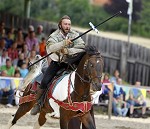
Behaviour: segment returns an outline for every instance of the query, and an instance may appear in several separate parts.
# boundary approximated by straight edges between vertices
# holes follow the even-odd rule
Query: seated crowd
[[[128,92],[128,97],[127,95],[124,88],[122,83],[122,79],[119,76],[119,71],[117,70],[114,71],[114,76],[111,77],[107,74],[104,75],[103,83],[113,83],[114,87],[113,92],[113,97],[112,106],[113,114],[116,116],[120,116],[124,117],[128,115],[129,115],[130,118],[137,117],[147,118],[146,114],[146,103],[144,99],[144,97],[140,89],[139,88],[141,84],[139,81],[135,82],[135,86],[132,88],[131,86]],[[103,87],[103,93],[104,94],[100,95],[99,100],[101,101],[105,99],[106,100],[108,100],[109,88],[108,89],[106,84],[104,89]],[[141,110],[141,115],[135,111],[133,110],[137,108],[135,107],[139,107],[143,110]],[[103,97],[106,96],[105,98]]]
[[[31,24],[28,28],[28,32],[27,34],[23,33],[25,31],[21,28],[18,28],[16,31],[14,28],[6,29],[5,24],[6,23],[2,22],[0,24],[0,78],[0,104],[2,100],[3,95],[8,97],[7,107],[12,107],[13,103],[13,97],[15,88],[14,90],[12,87],[9,79],[3,79],[3,77],[19,77],[24,78],[28,73],[29,72],[28,69],[29,62],[33,60],[36,54],[41,54],[39,55],[44,56],[46,53],[45,47],[46,43],[46,37],[44,33],[43,32],[43,26],[41,25],[37,26],[36,32]]]

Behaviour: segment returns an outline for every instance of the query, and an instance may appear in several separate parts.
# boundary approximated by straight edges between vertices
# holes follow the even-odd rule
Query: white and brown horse
[[[39,116],[38,121],[35,125],[34,129],[37,129],[41,127],[46,121],[46,115],[48,112],[52,116],[59,117],[60,119],[60,128],[63,129],[68,129],[68,124],[70,120],[74,117],[78,117],[79,119],[84,125],[87,129],[96,129],[93,119],[90,112],[92,105],[91,99],[91,95],[90,91],[92,87],[93,90],[100,90],[101,86],[101,79],[103,67],[103,62],[102,58],[100,54],[95,47],[91,46],[87,46],[85,50],[86,51],[78,66],[77,65],[77,69],[69,74],[61,76],[60,78],[56,80],[51,84],[51,88],[47,91],[45,99],[45,103],[44,103]],[[13,119],[9,125],[9,127],[15,124],[17,121],[19,119],[31,109],[35,103],[35,95],[32,90],[36,90],[37,84],[36,86],[37,82],[32,85],[30,84],[25,90],[22,98],[21,99],[20,107],[18,109]]]

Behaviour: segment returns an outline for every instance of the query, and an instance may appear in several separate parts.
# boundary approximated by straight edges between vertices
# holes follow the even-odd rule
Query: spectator
[[[18,58],[18,56],[17,43],[15,42],[14,41],[12,45],[8,50],[8,55],[11,59],[12,61]]]
[[[103,83],[104,85],[102,85],[102,93],[99,97],[99,101],[102,102],[104,101],[107,105],[108,104],[109,96],[109,89],[106,84],[105,86],[105,82],[106,83],[110,83],[109,79],[109,75],[110,74],[106,73],[104,75]]]
[[[34,62],[36,54],[36,51],[34,50],[33,49],[30,53],[29,61]]]
[[[1,77],[0,82],[0,103],[1,101],[3,96],[6,97],[8,97],[7,104],[6,106],[9,107],[13,107],[12,102],[13,102],[14,94],[14,90],[12,88],[11,84],[11,80],[9,79],[2,79]],[[7,77],[7,72],[8,71],[4,70],[1,72],[1,76],[5,77],[6,75]]]
[[[15,70],[14,77],[20,78],[21,76],[20,71],[19,70]]]
[[[34,26],[33,25],[29,25],[28,30],[28,32],[33,31],[34,31]]]
[[[6,38],[5,37],[6,44],[5,45],[6,49],[10,48],[12,45],[14,41],[11,39],[11,31],[9,31]]]
[[[110,78],[108,73],[105,73],[104,76],[103,83],[110,83]]]
[[[137,81],[135,84],[136,87],[135,88],[131,88],[129,92],[129,98],[127,102],[130,104],[130,116],[129,117],[131,118],[135,116],[133,116],[134,108],[135,107],[142,106],[142,113],[141,117],[143,118],[147,118],[146,114],[145,116],[146,108],[146,103],[144,99],[143,95],[140,89],[139,88],[141,84],[141,83]]]
[[[15,98],[14,96],[15,100],[15,104],[18,105],[19,105],[19,99],[22,92],[19,90],[15,90]],[[19,78],[21,77],[20,71],[19,70],[15,70],[15,72],[14,77]],[[19,87],[22,83],[22,82],[21,80],[18,87],[19,89]]]
[[[2,57],[1,55],[0,58],[0,66],[5,65],[6,65],[6,59],[9,59],[8,55],[8,51],[5,49],[3,49]]]
[[[28,49],[27,44],[24,44],[23,46],[23,50],[22,51],[24,54],[25,58],[29,58],[30,52]]]
[[[122,79],[120,78],[118,78],[116,84],[114,84],[114,90],[113,97],[116,98],[122,94],[123,96],[123,100],[125,100],[125,95],[126,95],[122,87],[119,86],[122,85]]]
[[[14,42],[15,39],[14,28],[12,28],[14,27],[10,28],[10,40],[11,38]]]
[[[114,85],[113,98],[112,107],[114,115],[117,116],[119,115],[117,109],[117,98],[120,97],[121,94],[123,97],[124,102],[125,100],[125,92],[124,92],[122,87],[119,86],[122,85],[122,79],[120,78],[118,78],[116,83]]]
[[[20,29],[19,27],[17,33],[15,40],[15,41],[17,44],[17,48],[19,52],[23,50],[24,41],[24,37],[22,31],[21,27]]]
[[[24,53],[20,53],[19,56],[17,64],[17,67],[21,68],[22,64],[26,62],[25,61]]]
[[[7,75],[11,77],[15,76],[14,75],[15,69],[12,65],[11,59],[6,59],[6,65],[2,65],[0,68],[1,71],[6,70],[7,71]]]
[[[29,72],[27,68],[27,64],[25,63],[23,63],[20,69],[20,71],[21,77],[25,78],[28,73]]]
[[[5,38],[6,34],[5,36],[5,24],[6,23],[2,22],[0,24],[0,38]]]
[[[38,40],[39,45],[42,41],[42,38],[46,36],[45,35],[43,32],[43,26],[41,25],[40,24],[37,28],[36,36]]]
[[[33,45],[32,49],[34,52],[35,50],[38,55],[39,53],[39,45]]]
[[[113,75],[110,79],[110,82],[114,83],[115,85],[117,82],[118,77],[119,79],[119,71],[117,70],[114,71],[114,77]]]
[[[27,45],[29,51],[33,50],[33,47],[36,47],[37,51],[36,49],[36,52],[39,52],[38,47],[38,40],[35,36],[35,32],[34,31],[30,31],[28,35],[25,40],[25,42]]]
[[[116,111],[119,116],[121,116],[125,117],[128,111],[127,103],[123,100],[123,95],[122,94],[116,98]]]
[[[0,55],[1,57],[4,49],[5,49],[5,45],[6,43],[4,38],[3,38],[1,39],[0,40]]]
[[[42,41],[39,45],[39,51],[41,56],[44,56],[46,53],[46,40],[43,36]]]

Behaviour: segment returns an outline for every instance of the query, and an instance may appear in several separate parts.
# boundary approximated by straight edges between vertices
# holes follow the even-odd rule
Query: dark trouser
[[[58,71],[63,68],[67,68],[67,64],[63,63],[59,63],[54,61],[52,61],[46,70],[46,72],[44,74],[40,87],[41,89],[45,89],[49,86],[48,85],[52,80]]]
[[[10,90],[5,92],[1,90],[0,91],[0,101],[1,103],[2,96],[7,97],[8,97],[7,104],[12,104],[13,102],[14,94],[14,90]]]
[[[49,66],[46,70],[46,73],[45,71],[44,76],[41,83],[40,87],[41,89],[45,89],[49,86],[48,85],[52,80],[56,74],[60,69],[65,68],[65,70],[68,66],[69,65],[65,63],[60,63],[53,61],[52,61]],[[85,53],[83,52],[81,53],[80,53],[75,57],[71,59],[70,59],[66,61],[70,63],[69,64],[74,64],[78,65],[79,62]]]

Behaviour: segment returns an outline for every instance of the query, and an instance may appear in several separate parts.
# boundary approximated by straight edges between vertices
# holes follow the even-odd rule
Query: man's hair
[[[6,60],[7,63],[7,61],[11,61],[10,57],[9,59],[8,57]]]
[[[71,20],[69,16],[68,15],[64,15],[60,20],[58,24],[59,29],[61,29],[60,26],[63,19],[67,19]]]

